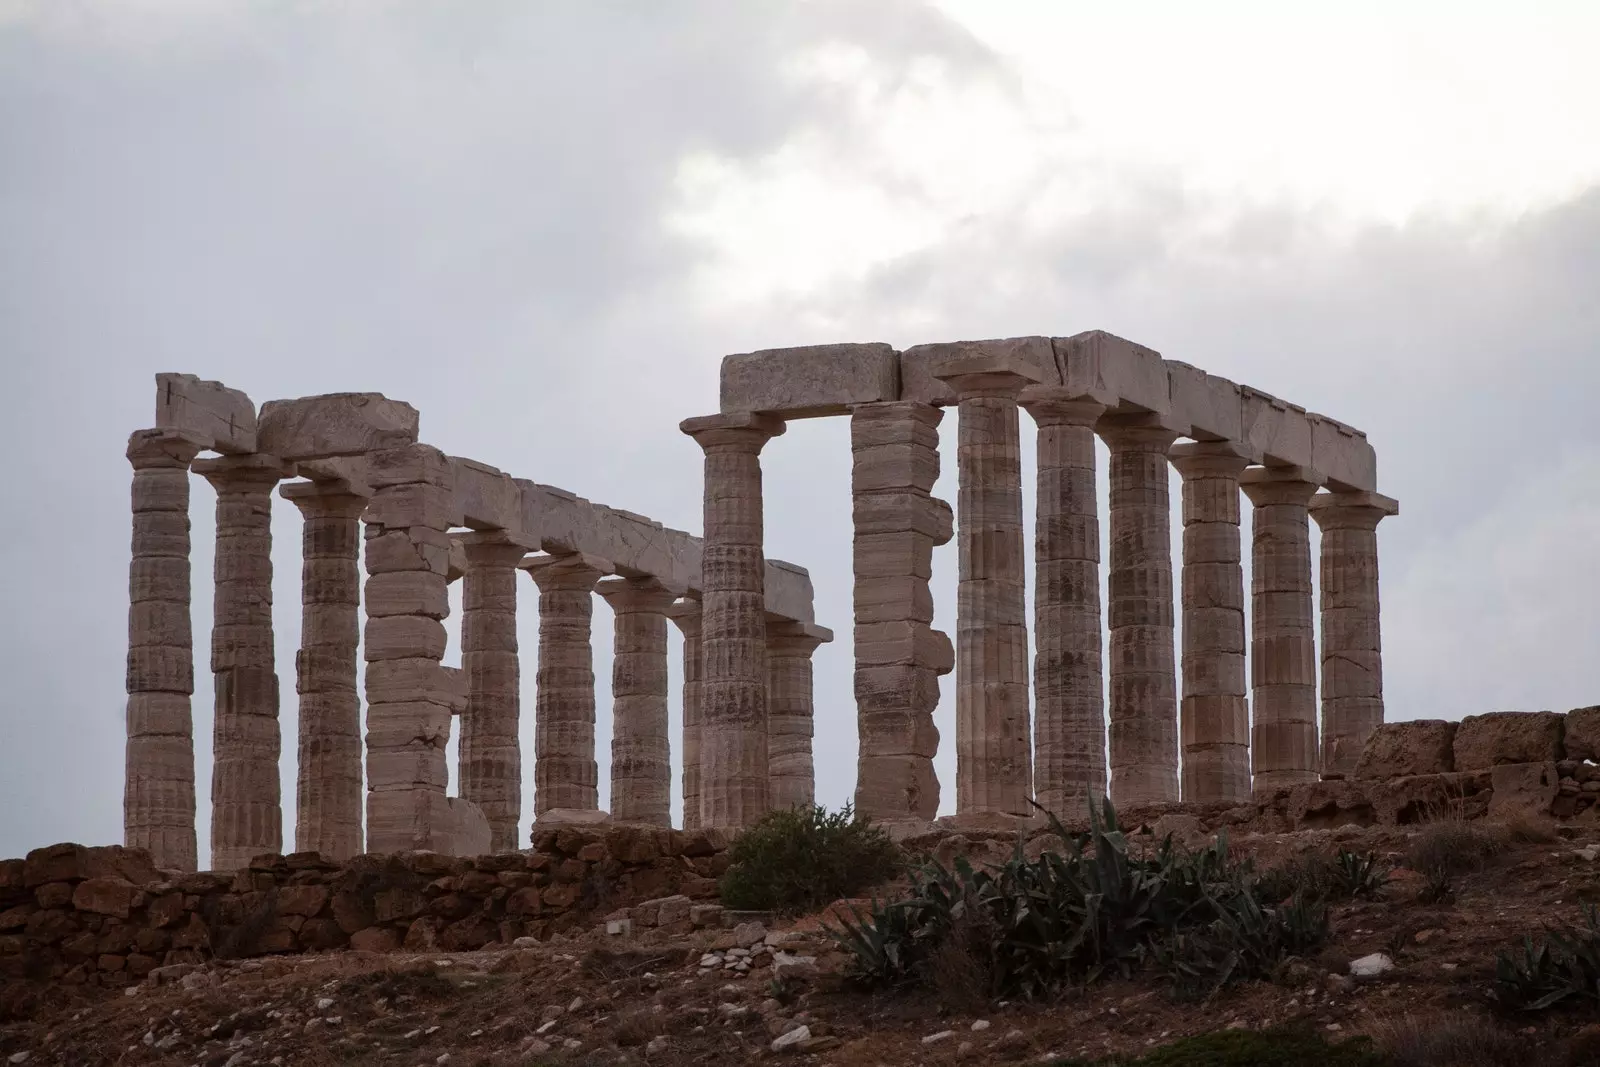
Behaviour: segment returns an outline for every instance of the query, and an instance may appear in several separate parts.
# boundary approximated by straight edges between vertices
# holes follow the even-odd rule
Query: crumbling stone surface
[[[1566,717],[1564,736],[1564,753],[1566,759],[1600,761],[1600,705],[1571,710]]]
[[[1498,765],[1507,764],[1554,762],[1563,758],[1563,729],[1565,716],[1552,712],[1521,713],[1517,712],[1497,712],[1464,718],[1458,727],[1453,745],[1454,767],[1460,771],[1486,770]]]
[[[1448,773],[1455,770],[1453,748],[1458,727],[1458,723],[1441,720],[1417,720],[1408,722],[1390,723],[1378,726],[1369,738],[1357,764],[1354,776],[1359,779],[1385,779],[1412,775]]]

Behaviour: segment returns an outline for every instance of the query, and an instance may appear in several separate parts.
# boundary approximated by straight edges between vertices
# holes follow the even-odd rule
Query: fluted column
[[[858,755],[854,810],[879,822],[910,819],[933,820],[939,808],[940,785],[932,763],[941,738],[933,717],[939,701],[939,677],[954,669],[954,652],[948,635],[933,628],[934,606],[929,583],[933,550],[953,537],[953,514],[949,504],[930,495],[940,469],[938,427],[944,412],[928,404],[906,401],[858,405],[851,412],[854,609],[854,693],[857,705]]]
[[[1033,789],[1029,696],[1018,394],[1035,380],[1000,361],[977,360],[954,363],[938,375],[956,393],[959,415],[957,460],[959,480],[956,532],[959,555],[957,639],[957,815],[992,812],[1029,815]]]
[[[363,852],[362,810],[364,795],[362,768],[361,703],[357,687],[358,673],[361,517],[369,501],[343,484],[302,482],[284,485],[279,493],[297,506],[302,515],[301,647],[296,658],[296,686],[299,699],[295,850],[315,851],[332,860],[344,860]]]
[[[668,675],[666,613],[672,606],[676,595],[653,578],[617,578],[600,583],[598,590],[615,612],[612,690],[613,720],[610,784],[611,792],[610,812],[612,820],[670,826],[671,781],[668,727]]]
[[[1252,742],[1254,787],[1257,791],[1318,780],[1319,761],[1317,730],[1316,657],[1313,611],[1308,505],[1318,486],[1299,468],[1254,468],[1243,474],[1242,487],[1254,505],[1252,524],[1252,617],[1251,662],[1254,715]]]
[[[832,639],[831,631],[815,625],[786,620],[768,622],[767,647],[769,670],[769,725],[770,806],[775,810],[814,805],[815,781],[813,757],[814,716],[812,657],[819,645]]]
[[[1087,802],[1106,796],[1106,772],[1100,589],[1100,551],[1094,427],[1104,411],[1104,405],[1059,387],[1031,386],[1022,393],[1021,402],[1037,424],[1034,620],[1035,781],[1038,804],[1058,814],[1081,814]]]
[[[271,494],[279,481],[293,473],[291,468],[264,454],[197,460],[193,466],[217,491],[214,616],[211,660],[214,677],[214,703],[211,856],[211,869],[232,870],[246,866],[254,856],[282,851],[282,816],[279,771],[281,739],[272,614]]]
[[[1246,648],[1241,533],[1240,477],[1250,461],[1226,443],[1175,444],[1168,454],[1183,478],[1182,663],[1181,737],[1183,754],[1182,798],[1185,803],[1247,801],[1251,796],[1250,729],[1246,681]]]
[[[702,695],[702,608],[697,599],[683,599],[672,605],[667,614],[680,629],[683,639],[682,664],[682,707],[681,790],[683,807],[682,826],[685,830],[699,829],[700,824],[700,742]]]
[[[463,575],[462,669],[467,681],[467,706],[462,718],[458,759],[460,796],[477,804],[488,820],[493,852],[513,851],[520,847],[521,790],[520,727],[520,674],[516,612],[517,568],[527,551],[501,533],[492,531],[461,536],[467,566]]]
[[[203,443],[173,431],[141,430],[130,436],[126,454],[134,471],[131,496],[132,528],[129,592],[124,820],[126,846],[148,849],[159,868],[194,871],[197,865],[196,814],[192,712],[193,672],[190,559],[189,468]]]
[[[1179,801],[1177,706],[1174,654],[1174,612],[1169,481],[1167,451],[1177,436],[1173,431],[1149,423],[1143,416],[1114,416],[1102,419],[1097,430],[1110,449],[1109,672],[1109,739],[1111,799],[1121,806]]]
[[[1378,561],[1376,527],[1384,517],[1398,513],[1398,502],[1375,493],[1335,492],[1313,496],[1309,512],[1321,528],[1322,734],[1322,775],[1326,778],[1349,777],[1372,730],[1384,721]]]
[[[752,824],[766,812],[769,803],[767,672],[765,637],[765,594],[764,525],[760,452],[767,441],[785,430],[781,420],[762,415],[732,414],[686,420],[680,428],[700,444],[705,454],[702,583],[703,637],[701,784],[701,824],[706,827],[742,827]]]
[[[598,770],[595,755],[596,706],[591,635],[594,587],[605,570],[599,561],[580,555],[534,557],[524,562],[539,589],[539,651],[536,675],[535,736],[535,819],[555,813],[598,810]]]

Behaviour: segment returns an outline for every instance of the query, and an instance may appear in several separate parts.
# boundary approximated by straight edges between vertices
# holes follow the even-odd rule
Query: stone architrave
[[[521,838],[520,671],[516,613],[518,568],[527,550],[497,530],[461,536],[466,566],[463,576],[462,669],[467,681],[467,707],[462,716],[458,759],[460,795],[478,806],[488,821],[493,852],[516,851]]]
[[[668,714],[669,689],[666,615],[677,595],[654,578],[616,578],[599,583],[598,591],[615,613],[612,690],[613,718],[610,815],[614,821],[670,826],[671,778]]]
[[[299,482],[281,486],[280,495],[294,503],[302,514],[302,609],[301,644],[296,663],[296,686],[299,700],[295,851],[318,852],[329,860],[342,861],[363,852],[363,797],[361,706],[358,684],[361,520],[368,498],[338,483]]]
[[[763,496],[760,453],[767,441],[785,431],[782,420],[757,414],[726,414],[686,420],[681,426],[704,450],[704,528],[701,588],[703,619],[702,653],[701,826],[708,828],[740,828],[754,823],[767,811],[769,800],[767,675],[765,621]]]
[[[1317,677],[1308,505],[1318,486],[1305,468],[1252,468],[1242,475],[1242,488],[1254,505],[1252,523],[1252,609],[1251,666],[1254,718],[1252,733],[1253,781],[1256,792],[1318,780]]]
[[[1034,693],[1036,738],[1034,775],[1038,804],[1064,817],[1083,813],[1087,803],[1106,797],[1106,772],[1100,589],[1100,531],[1097,507],[1095,428],[1105,405],[1062,387],[1034,386],[1022,391],[1021,403],[1037,424],[1037,452],[1034,609],[1035,627]]]
[[[593,592],[606,567],[602,561],[581,554],[531,557],[523,562],[539,590],[539,636],[535,707],[535,820],[551,812],[598,811],[598,770],[595,752],[596,703],[592,643]]]
[[[203,444],[200,438],[174,430],[141,430],[130,436],[126,454],[132,468],[132,534],[129,579],[129,639],[126,666],[126,749],[124,811],[125,845],[148,850],[159,868],[194,872],[197,866],[196,813],[192,711],[193,671],[190,559],[189,468]]]
[[[1245,601],[1242,564],[1240,477],[1251,461],[1232,444],[1221,442],[1175,444],[1168,454],[1183,479],[1182,660],[1181,734],[1183,758],[1181,799],[1186,803],[1245,802],[1251,797],[1250,730],[1246,667]]]
[[[282,852],[282,813],[279,769],[281,738],[272,612],[271,503],[277,482],[293,475],[293,468],[270,456],[255,454],[194,461],[193,469],[207,479],[217,492],[214,615],[211,650],[214,690],[211,868],[223,871],[243,868],[257,855]]]
[[[1111,799],[1121,807],[1179,801],[1177,705],[1174,653],[1174,611],[1168,450],[1178,435],[1145,415],[1104,417],[1096,429],[1109,448],[1110,504],[1108,726]]]
[[[812,657],[819,645],[831,639],[831,632],[816,625],[784,620],[768,620],[767,647],[769,670],[769,736],[770,806],[774,811],[800,807],[808,809],[814,804],[815,780],[813,757],[814,713]]]
[[[959,479],[956,532],[959,555],[957,630],[957,815],[991,813],[1029,816],[1033,785],[1029,698],[1023,518],[1018,397],[1025,385],[1037,384],[1039,371],[1021,360],[983,356],[950,362],[935,373],[956,395],[959,414],[957,459]]]
[[[948,635],[931,627],[935,612],[929,583],[933,550],[954,536],[950,505],[930,495],[940,469],[938,427],[944,412],[928,404],[906,401],[859,405],[851,412],[853,529],[855,691],[859,745],[854,810],[879,822],[934,819],[939,807],[940,785],[932,763],[941,737],[933,719],[939,700],[939,677],[954,669],[954,653]]]
[[[1381,519],[1398,513],[1398,502],[1375,493],[1337,492],[1313,496],[1309,512],[1321,528],[1320,577],[1322,647],[1322,775],[1327,778],[1351,777],[1372,731],[1384,721],[1378,563],[1376,528]]]
[[[678,626],[683,638],[682,665],[682,708],[681,791],[683,808],[682,826],[686,831],[700,828],[700,742],[702,695],[702,609],[698,599],[687,598],[679,601],[668,609],[667,615]]]

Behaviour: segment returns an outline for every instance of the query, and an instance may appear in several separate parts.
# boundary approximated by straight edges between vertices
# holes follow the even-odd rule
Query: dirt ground
[[[1522,1018],[1497,1015],[1489,998],[1496,952],[1547,925],[1582,924],[1584,902],[1600,902],[1600,864],[1577,851],[1600,840],[1600,830],[1566,830],[1557,840],[1512,845],[1484,869],[1458,878],[1453,900],[1439,906],[1418,903],[1421,876],[1400,867],[1380,899],[1334,906],[1330,942],[1317,958],[1287,963],[1276,981],[1237,985],[1204,1004],[1177,1003],[1156,977],[1101,984],[1049,1004],[943,1004],[927,993],[862,994],[841,981],[844,961],[813,916],[763,931],[714,931],[657,945],[595,933],[535,947],[426,955],[347,952],[214,963],[160,984],[148,982],[125,992],[17,983],[0,991],[0,1062],[12,1064],[385,1065],[723,1064],[775,1061],[858,1067],[917,1064],[1039,1062],[1140,1051],[1181,1036],[1232,1027],[1262,1028],[1297,1022],[1339,1036],[1368,1033],[1399,1021],[1476,1015],[1522,1035],[1530,1064],[1562,1063],[1555,1049],[1600,1018],[1580,1011]],[[1399,865],[1409,844],[1407,831],[1350,829],[1242,839],[1233,844],[1266,866],[1296,851],[1374,850]],[[1373,980],[1350,977],[1349,961],[1375,953],[1390,954],[1396,968]],[[706,952],[725,950],[760,933],[750,956],[725,955],[703,969]],[[776,1051],[772,1042],[805,1026],[807,1035]],[[774,957],[789,977],[774,981]]]

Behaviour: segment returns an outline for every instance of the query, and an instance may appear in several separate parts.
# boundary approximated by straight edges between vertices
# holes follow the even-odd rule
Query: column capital
[[[686,597],[678,600],[667,608],[663,613],[676,624],[685,637],[698,637],[701,632],[703,617],[701,600],[690,597]]]
[[[1322,529],[1374,529],[1382,519],[1399,513],[1398,500],[1375,493],[1350,491],[1321,493],[1313,497],[1309,506],[1311,515]]]
[[[1320,485],[1323,478],[1305,467],[1255,467],[1245,471],[1241,477],[1241,487],[1255,507],[1276,506],[1307,507]]]
[[[658,579],[651,577],[611,577],[598,582],[595,591],[607,601],[615,613],[647,613],[665,616],[680,593],[669,588]]]
[[[1157,450],[1166,452],[1181,435],[1178,431],[1163,425],[1159,416],[1151,414],[1113,414],[1102,417],[1095,427],[1096,432],[1112,450],[1146,451]]]
[[[815,624],[785,619],[776,619],[769,617],[766,628],[768,649],[791,655],[802,655],[809,658],[822,643],[832,643],[834,636],[832,630]]]
[[[1248,454],[1243,446],[1233,442],[1186,442],[1171,446],[1168,451],[1169,460],[1185,480],[1193,478],[1231,478],[1237,480],[1256,459]]]
[[[785,421],[774,416],[754,413],[729,413],[686,419],[680,425],[681,432],[695,439],[707,453],[728,452],[758,455],[768,440],[783,434],[786,429]]]
[[[599,558],[580,553],[565,555],[538,555],[524,558],[519,568],[528,572],[542,592],[557,590],[592,592],[596,584],[602,576],[611,572],[609,564]]]
[[[199,452],[210,447],[209,439],[183,431],[170,429],[147,429],[136,431],[130,436],[125,454],[135,470],[161,468],[188,469]]]
[[[1062,386],[1034,384],[1023,388],[1019,398],[1020,405],[1029,412],[1038,426],[1075,426],[1093,428],[1106,411],[1106,405],[1092,397]]]
[[[219,492],[268,492],[282,480],[295,476],[295,466],[269,455],[258,453],[246,455],[234,455],[196,460],[191,465],[192,470],[206,479]]]
[[[453,536],[452,541],[460,545],[467,569],[475,567],[504,568],[518,568],[525,558],[529,547],[501,530],[471,532]]]
[[[989,397],[1016,400],[1023,389],[1039,383],[1039,370],[1035,364],[1012,355],[987,355],[956,360],[946,364],[935,372],[935,377],[946,384],[956,395],[957,401]]]
[[[360,518],[365,511],[369,501],[367,496],[355,493],[344,483],[329,482],[297,481],[280,485],[278,490],[281,497],[294,503],[305,518]]]

